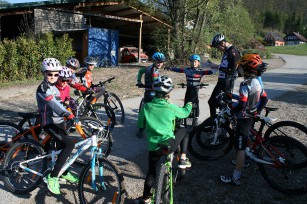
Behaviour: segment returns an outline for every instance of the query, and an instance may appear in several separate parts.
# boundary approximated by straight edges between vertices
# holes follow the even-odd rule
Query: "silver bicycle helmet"
[[[73,57],[69,57],[66,61],[66,66],[68,66],[72,68],[72,69],[76,69],[80,68],[80,64],[78,60],[77,59]]]
[[[65,66],[64,65],[62,69],[59,73],[59,77],[64,80],[68,80],[71,79],[72,73],[69,68],[68,68]]]
[[[58,71],[62,70],[62,66],[60,62],[57,59],[53,58],[45,58],[42,63],[42,64],[41,68],[42,72],[50,71],[54,72],[52,71]]]
[[[156,92],[163,93],[165,94],[170,93],[174,86],[172,81],[171,78],[170,78],[166,76],[160,76],[162,77],[158,77],[158,79],[156,79],[153,83],[153,88]]]

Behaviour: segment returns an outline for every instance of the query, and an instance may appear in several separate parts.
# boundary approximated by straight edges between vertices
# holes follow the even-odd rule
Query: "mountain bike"
[[[283,121],[278,123],[272,124],[276,119],[268,117],[269,112],[277,110],[276,108],[265,107],[265,116],[257,116],[256,120],[260,123],[258,131],[254,128],[250,128],[249,144],[246,150],[246,155],[258,164],[261,173],[265,180],[275,189],[287,194],[303,194],[307,193],[307,183],[306,179],[307,173],[307,150],[306,146],[292,136],[290,137],[282,131],[282,127],[286,127],[294,128],[296,132],[300,132],[306,136],[307,134],[307,127],[291,121]],[[189,140],[189,152],[198,159],[207,160],[215,160],[220,158],[230,152],[234,145],[235,139],[235,133],[236,121],[235,116],[230,113],[227,103],[221,103],[221,108],[216,118],[207,118],[202,124],[198,126],[191,132]],[[264,126],[268,128],[263,135]]]
[[[185,119],[184,120],[184,124],[186,128],[190,131],[197,125],[197,117],[196,115],[198,106],[196,102],[196,99],[198,98],[194,98],[199,96],[198,95],[198,89],[200,89],[205,86],[207,86],[210,84],[205,84],[202,83],[197,85],[196,84],[195,89],[196,93],[194,93],[194,97],[192,98],[192,110],[189,116]],[[179,83],[181,84],[177,84],[182,88],[186,88],[187,86],[187,84],[183,83]]]
[[[144,98],[144,96],[141,100],[141,101],[139,105],[139,109],[138,109],[140,113],[141,109],[145,103]],[[135,85],[139,88],[146,88],[144,84],[137,84]],[[151,90],[150,95],[152,98],[155,96],[155,92],[153,91],[152,92]]]
[[[7,153],[13,144],[18,141],[24,139],[30,138],[41,144],[46,151],[48,147],[49,149],[48,143],[50,142],[51,136],[43,131],[39,119],[38,121],[39,115],[37,112],[32,113],[19,113],[17,114],[23,118],[17,125],[11,122],[4,122],[0,121],[0,129],[5,131],[1,131],[1,135],[5,140],[0,141],[0,147],[1,161],[3,161]],[[102,122],[94,118],[86,117],[82,117],[78,119],[81,123],[81,126],[77,125],[73,126],[71,123],[67,127],[67,131],[69,135],[74,137],[76,141],[82,138],[87,139],[91,135],[92,131],[89,124],[101,127],[106,126]],[[110,153],[113,141],[111,131],[114,127],[114,123],[107,124],[108,130],[103,137],[103,139],[99,145],[103,147],[106,158]],[[87,153],[81,159],[81,157],[76,161],[80,164],[84,164],[87,163]],[[33,125],[32,120],[36,119]],[[13,132],[6,130],[14,130]]]
[[[108,117],[109,118],[113,118],[112,113],[109,109],[111,108],[115,115],[116,123],[117,124],[123,124],[125,119],[125,114],[123,105],[119,98],[115,93],[106,91],[104,95],[104,103],[92,103],[93,95],[94,93],[87,95],[79,91],[75,91],[74,94],[80,97],[77,99],[78,109],[78,114],[76,115],[83,115],[81,116],[88,115],[88,114],[94,117],[99,119],[103,119],[104,115],[104,110],[103,112],[104,108]],[[112,83],[110,82],[116,78],[114,77],[113,77],[106,80],[95,85],[93,83],[92,87],[104,87],[106,83]]]
[[[80,203],[98,202],[109,203],[120,203],[124,189],[123,177],[117,166],[103,156],[101,147],[98,147],[98,143],[102,138],[98,136],[104,134],[100,132],[107,131],[102,127],[97,127],[93,125],[89,126],[94,130],[92,136],[76,144],[77,151],[69,157],[60,171],[59,175],[62,175],[85,150],[91,147],[91,160],[83,169],[79,179],[78,192]],[[12,193],[19,194],[23,194],[28,193],[36,189],[46,175],[52,171],[56,161],[56,155],[60,154],[61,150],[56,150],[55,142],[51,143],[52,148],[51,153],[46,154],[43,150],[41,145],[34,140],[28,139],[15,143],[9,151],[4,163],[6,174],[4,178],[4,184]],[[62,178],[61,181],[66,182]]]

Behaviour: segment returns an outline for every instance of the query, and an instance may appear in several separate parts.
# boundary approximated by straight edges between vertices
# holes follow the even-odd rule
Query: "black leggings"
[[[58,157],[57,161],[52,172],[51,173],[51,177],[56,177],[60,176],[58,175],[62,167],[71,153],[74,148],[74,141],[71,139],[69,137],[67,133],[64,128],[64,124],[63,123],[58,125],[53,124],[49,124],[43,127],[44,130],[50,135],[51,135],[54,140],[62,145],[63,148],[61,152]]]
[[[184,105],[188,102],[193,102],[197,105],[196,110],[196,117],[199,117],[199,102],[198,95],[199,89],[194,87],[187,87],[185,96],[184,101]]]
[[[226,95],[232,93],[234,85],[234,80],[218,80],[218,81],[215,87],[212,92],[211,96],[208,101],[208,102],[210,109],[210,115],[211,117],[215,117],[216,113],[216,108],[220,107],[219,106],[219,102],[217,98],[216,98],[220,93],[222,90],[225,94],[226,92]]]
[[[143,198],[146,199],[150,197],[151,195],[150,191],[152,186],[153,186],[156,175],[156,166],[158,162],[162,155],[161,151],[149,151],[148,163],[149,167],[147,175],[145,181],[144,185]],[[170,140],[170,145],[171,147],[169,152],[171,153],[175,151],[176,150],[183,139],[184,138],[188,138],[188,131],[184,128],[182,128],[178,130],[175,135],[175,139]],[[183,152],[181,153],[186,153],[187,149],[187,145],[186,143],[185,152],[181,151]]]

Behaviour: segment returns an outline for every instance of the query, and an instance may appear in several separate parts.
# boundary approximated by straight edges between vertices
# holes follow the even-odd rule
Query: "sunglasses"
[[[47,76],[51,76],[50,77],[52,76],[57,77],[60,75],[58,74],[47,73]]]
[[[63,82],[69,82],[69,80],[60,80]]]

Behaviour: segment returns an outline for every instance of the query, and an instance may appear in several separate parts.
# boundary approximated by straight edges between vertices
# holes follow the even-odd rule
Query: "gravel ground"
[[[229,161],[235,156],[233,151],[226,156],[217,161],[206,162],[197,160],[190,156],[193,167],[188,171],[184,180],[175,186],[175,203],[186,204],[191,203],[290,203],[306,203],[307,195],[301,196],[290,196],[282,194],[272,189],[262,177],[258,169],[256,164],[252,164],[248,169],[244,169],[241,187],[235,187],[221,184],[218,178],[220,174],[231,173],[233,169]],[[135,126],[136,114],[127,115],[125,126],[114,130],[115,142],[116,146],[111,154],[117,155],[109,158],[119,165],[125,177],[126,187],[128,194],[125,203],[130,203],[142,194],[142,189],[145,176],[147,170],[145,140],[136,140],[134,135],[119,139],[117,135],[122,136],[121,131],[135,131]],[[16,111],[35,111],[35,92],[39,82],[35,83],[28,83],[7,87],[0,88],[1,93],[0,106],[1,115],[3,120],[17,121]],[[303,85],[296,90],[286,93],[280,97],[270,101],[269,105],[273,107],[279,107],[279,110],[271,114],[272,117],[276,117],[280,120],[292,120],[306,125],[307,85]],[[108,77],[115,76],[116,80],[112,83],[107,85],[108,90],[113,91],[123,99],[140,97],[144,91],[135,87],[136,78],[138,67],[132,68],[127,67],[119,69],[96,69],[94,74],[95,78],[94,81],[107,79]],[[46,188],[41,188],[35,191],[32,195],[17,197],[9,195],[2,186],[0,193],[4,198],[9,197],[9,202],[22,203],[26,201],[29,203],[76,203],[76,186],[66,187],[66,195],[54,197],[48,194]],[[166,74],[172,78],[176,78],[176,82],[180,83],[185,81],[185,76],[179,74],[162,70],[161,73]],[[270,69],[278,68],[285,63],[280,59],[271,59],[267,60]],[[130,145],[131,152],[135,151],[140,152],[133,156],[129,156],[130,152],[120,154],[118,149],[121,145],[125,146]],[[203,81],[214,84],[216,80],[216,76],[206,76]],[[140,99],[135,99],[136,107]],[[207,96],[202,96],[204,100],[208,100]],[[141,147],[141,151],[136,150]]]

